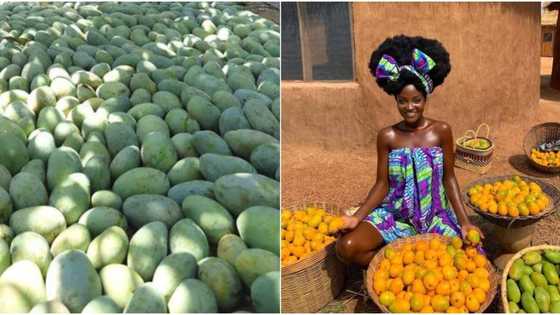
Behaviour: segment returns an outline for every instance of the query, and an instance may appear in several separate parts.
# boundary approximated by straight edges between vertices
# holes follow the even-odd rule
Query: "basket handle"
[[[480,130],[482,127],[486,127],[486,138],[490,139],[489,138],[490,128],[488,124],[484,123],[483,123],[478,126],[478,127],[475,134],[475,138],[478,138]]]
[[[465,132],[463,136],[462,136],[458,139],[457,140],[458,143],[462,144],[465,139],[474,138],[478,137],[477,136],[477,134],[474,130],[470,129],[466,131]],[[472,134],[472,137],[469,137],[470,134]]]

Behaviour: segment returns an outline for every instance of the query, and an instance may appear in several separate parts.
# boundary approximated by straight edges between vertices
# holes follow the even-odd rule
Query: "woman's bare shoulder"
[[[382,141],[386,143],[390,142],[391,140],[395,138],[395,131],[394,126],[387,126],[379,130],[377,137],[379,141]]]
[[[450,125],[446,122],[433,119],[432,118],[432,122],[434,130],[440,134],[443,135],[452,133],[452,129]]]

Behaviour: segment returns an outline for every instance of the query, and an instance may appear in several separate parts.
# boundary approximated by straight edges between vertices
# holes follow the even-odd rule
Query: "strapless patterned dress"
[[[373,224],[387,243],[400,238],[412,236],[417,234],[432,233],[453,237],[462,234],[456,215],[450,207],[443,184],[443,151],[441,147],[420,147],[418,148],[401,148],[390,151],[388,161],[389,191],[383,202],[367,216],[364,220]]]

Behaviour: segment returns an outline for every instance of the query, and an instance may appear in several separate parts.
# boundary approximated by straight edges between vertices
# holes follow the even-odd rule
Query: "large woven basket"
[[[514,261],[522,257],[526,253],[533,251],[550,249],[555,250],[560,250],[560,246],[546,245],[541,245],[537,246],[534,246],[526,248],[518,252],[510,258],[505,267],[502,273],[501,284],[501,290],[500,294],[501,298],[501,305],[502,309],[505,313],[509,313],[509,308],[507,296],[507,282],[509,271]]]
[[[455,166],[482,174],[484,174],[490,169],[492,162],[492,157],[494,150],[494,143],[489,137],[490,129],[487,124],[483,123],[478,127],[476,131],[471,130],[467,130],[464,135],[456,140],[455,159]],[[466,142],[472,139],[485,139],[490,143],[490,147],[483,149],[476,149],[465,146],[465,142]],[[486,127],[487,132],[485,137],[479,135],[482,127]]]
[[[428,233],[400,239],[392,242],[382,248],[374,257],[370,263],[367,272],[367,289],[370,296],[376,305],[385,313],[390,313],[389,309],[380,303],[378,296],[373,289],[373,278],[374,274],[384,257],[385,253],[384,253],[387,248],[392,247],[398,249],[402,248],[404,245],[422,240],[430,240],[434,238],[438,238],[443,242],[449,244],[450,242],[450,238],[442,236],[438,234]],[[492,302],[496,294],[499,279],[499,275],[497,274],[495,269],[488,260],[487,269],[490,275],[490,280],[491,286],[489,290],[485,301],[481,304],[480,313],[484,312]]]
[[[493,214],[489,212],[485,212],[470,202],[470,199],[468,195],[468,190],[472,187],[478,184],[482,185],[495,182],[499,180],[511,179],[514,175],[506,175],[504,176],[499,176],[483,178],[470,183],[464,188],[463,193],[464,202],[478,214],[493,223],[500,226],[509,228],[525,226],[534,223],[551,214],[557,209],[560,202],[560,191],[553,185],[539,179],[531,177],[519,175],[517,175],[526,181],[532,181],[538,184],[544,193],[546,193],[550,200],[548,207],[536,215],[521,216],[514,218],[497,214]]]
[[[523,144],[523,148],[531,166],[538,170],[542,172],[551,173],[560,173],[560,167],[552,167],[541,165],[535,162],[531,157],[531,150],[539,145],[539,144],[546,143],[553,141],[560,140],[560,123],[552,122],[548,122],[532,127],[525,137]]]
[[[335,298],[340,293],[344,286],[346,269],[343,263],[336,258],[335,249],[335,244],[334,242],[321,250],[314,252],[295,263],[282,267],[281,274],[282,285],[281,287],[282,313],[313,313],[318,311]],[[343,210],[331,205],[318,203],[309,203],[296,207],[290,207],[281,211],[289,211],[293,209],[310,206],[316,206],[324,209],[329,213],[335,215],[341,215]]]

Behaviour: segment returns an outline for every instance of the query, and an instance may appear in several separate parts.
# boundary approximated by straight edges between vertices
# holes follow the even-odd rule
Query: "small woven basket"
[[[282,313],[313,313],[317,312],[335,298],[340,293],[344,286],[346,269],[345,265],[336,257],[335,250],[335,242],[318,251],[314,252],[295,263],[282,267],[281,274],[282,285],[281,287]],[[294,209],[311,206],[321,207],[331,214],[335,215],[339,215],[343,214],[342,210],[332,205],[317,203],[308,203],[297,207],[288,207],[288,209]],[[283,209],[282,211],[291,211]]]
[[[455,161],[455,166],[481,174],[485,174],[490,169],[492,161],[492,157],[494,150],[494,143],[489,139],[490,128],[485,122],[478,127],[476,131],[471,130],[467,130],[464,135],[456,140]],[[473,139],[485,139],[491,144],[487,149],[476,149],[465,146],[466,142]],[[486,137],[479,136],[482,127],[486,127]]]
[[[560,123],[548,122],[532,127],[527,134],[524,139],[523,146],[524,151],[529,161],[530,165],[539,171],[547,173],[560,173],[560,166],[556,167],[545,166],[537,163],[531,158],[531,150],[536,147],[540,144],[560,140]]]
[[[430,240],[436,238],[440,239],[444,243],[449,244],[451,240],[450,238],[434,233],[428,233],[400,239],[396,240],[385,246],[376,254],[370,263],[367,272],[367,289],[370,296],[376,305],[385,313],[390,313],[389,309],[380,303],[379,297],[373,289],[373,277],[375,272],[378,268],[385,255],[384,253],[387,248],[391,247],[397,249],[401,249],[404,245],[422,240]],[[481,303],[480,313],[484,312],[492,302],[496,294],[499,279],[499,275],[488,259],[487,269],[490,275],[490,280],[491,286],[488,292],[484,303]]]
[[[528,247],[518,252],[510,258],[505,267],[502,274],[501,283],[501,290],[500,294],[501,298],[501,305],[502,309],[505,313],[509,313],[509,305],[507,297],[507,282],[509,271],[514,261],[520,258],[525,254],[529,252],[536,251],[551,249],[554,250],[560,250],[560,246],[546,245],[541,245],[537,246]]]
[[[509,228],[512,227],[520,227],[532,224],[553,213],[557,209],[560,202],[560,191],[553,185],[539,179],[532,177],[517,175],[526,181],[532,181],[539,185],[544,193],[550,198],[550,202],[547,208],[543,209],[540,213],[536,215],[520,216],[515,218],[508,216],[504,216],[483,211],[473,204],[472,204],[468,195],[468,190],[475,185],[482,185],[511,178],[515,175],[507,175],[503,176],[489,177],[477,180],[470,183],[464,188],[463,193],[464,202],[478,214],[493,223],[500,226]]]

